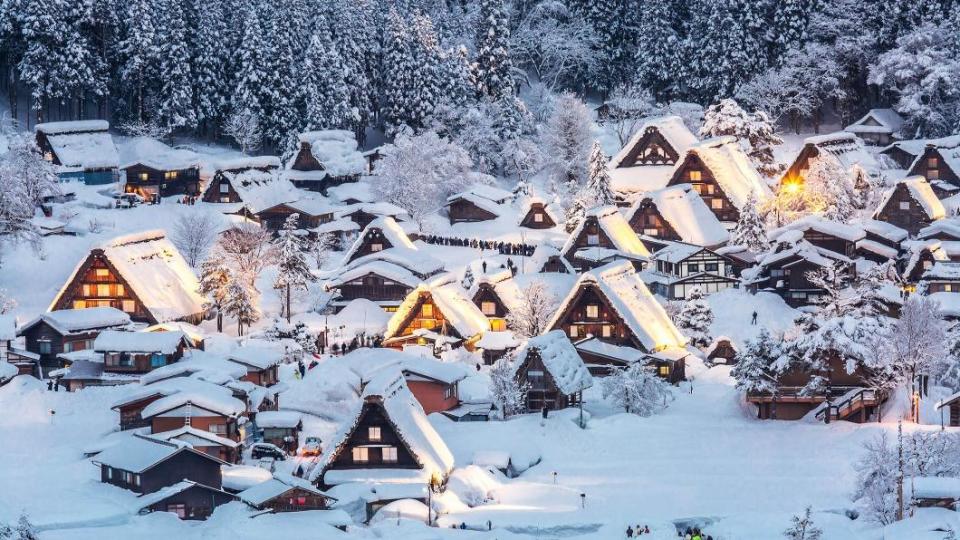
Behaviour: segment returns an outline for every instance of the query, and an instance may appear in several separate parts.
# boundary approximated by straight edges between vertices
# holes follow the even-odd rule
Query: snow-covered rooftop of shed
[[[224,176],[228,179],[244,205],[254,214],[284,203],[291,203],[304,197],[303,192],[294,187],[290,181],[282,177],[275,171],[263,171],[256,169],[252,169],[239,172],[223,172]],[[211,183],[208,189],[215,184]]]
[[[221,446],[229,448],[235,448],[242,443],[215,434],[209,431],[198,429],[191,426],[184,426],[174,430],[152,434],[150,437],[164,441],[178,441],[189,445],[194,448],[205,446]]]
[[[171,457],[181,451],[186,445],[181,443],[162,441],[150,437],[140,436],[133,436],[100,452],[93,460],[97,464],[134,473],[140,473]]]
[[[387,325],[386,337],[393,337],[400,330],[400,326],[411,313],[416,306],[421,293],[429,293],[434,303],[442,314],[445,321],[464,338],[469,338],[476,335],[481,334],[489,328],[489,322],[479,309],[467,296],[466,292],[459,283],[448,283],[438,285],[434,283],[423,283],[409,293],[393,315]]]
[[[271,168],[275,169],[281,166],[280,158],[275,156],[244,156],[240,157],[235,157],[219,160],[213,164],[215,169],[219,171],[233,171],[245,169],[258,169]]]
[[[400,369],[406,376],[415,375],[443,382],[447,384],[453,384],[467,377],[471,373],[465,364],[439,361],[431,356],[427,357],[414,353],[385,348],[362,348],[345,355],[342,359],[362,381],[367,381],[372,379],[385,369]]]
[[[859,166],[868,174],[876,174],[880,167],[874,155],[866,149],[861,139],[852,133],[841,131],[832,133],[810,137],[804,140],[805,144],[816,146],[821,156],[825,154],[834,157],[845,171],[850,171]]]
[[[467,195],[478,197],[497,204],[502,204],[513,197],[513,193],[494,186],[483,184],[473,184],[467,189],[461,192],[448,197],[448,201]]]
[[[930,268],[925,271],[922,276],[922,280],[951,280],[951,281],[960,279],[960,263],[956,262],[942,261],[937,261]]]
[[[944,206],[931,187],[925,178],[921,176],[915,176],[898,180],[895,185],[887,189],[882,198],[877,211],[878,213],[888,205],[891,198],[900,184],[906,187],[912,199],[919,204],[927,216],[932,220],[940,219],[946,216],[946,211]]]
[[[227,359],[236,362],[262,370],[278,365],[284,360],[285,353],[282,349],[276,346],[269,346],[265,345],[254,345],[242,346],[234,349],[228,354]]]
[[[476,347],[490,351],[501,351],[511,349],[518,346],[519,342],[511,331],[507,330],[503,331],[486,331],[475,344]]]
[[[78,124],[73,122],[60,122],[49,124],[39,124],[36,128],[46,134],[50,145],[63,167],[87,169],[116,168],[119,164],[120,160],[118,152],[111,135],[107,130],[106,123],[101,121],[104,127],[94,130],[85,130],[65,128],[51,132],[45,131],[50,125],[59,126],[66,124]],[[78,122],[84,125],[94,125],[84,122]]]
[[[130,332],[111,330],[104,330],[98,334],[93,345],[94,350],[100,352],[158,353],[167,354],[173,354],[186,339],[184,334],[178,331],[164,332]]]
[[[109,123],[105,120],[78,120],[76,121],[67,121],[39,123],[35,125],[35,131],[50,135],[51,134],[56,134],[97,131],[105,131],[109,129]]]
[[[208,381],[218,381],[228,379],[238,379],[247,374],[247,368],[237,363],[228,361],[221,356],[204,351],[192,349],[182,358],[178,362],[157,368],[141,376],[141,382],[146,385],[175,378],[181,379],[187,377]]]
[[[951,217],[946,219],[937,220],[920,230],[917,236],[920,239],[927,239],[942,234],[956,238],[960,238],[960,219]]]
[[[726,243],[729,239],[729,233],[705,203],[697,192],[688,184],[680,184],[644,194],[634,204],[629,211],[627,221],[631,221],[643,200],[648,199],[654,204],[661,215],[673,228],[684,242],[710,247]]]
[[[90,307],[92,308],[51,311],[43,314],[21,328],[27,328],[40,321],[44,321],[58,331],[64,334],[102,328],[128,326],[131,321],[129,315],[113,307]]]
[[[844,129],[844,131],[855,133],[880,133],[899,134],[905,119],[891,108],[877,108],[871,110],[865,115]],[[872,125],[871,120],[877,125]]]
[[[876,235],[893,242],[900,242],[904,240],[909,236],[909,232],[895,225],[885,222],[871,219],[867,219],[856,223],[856,225],[862,228],[867,232]],[[937,223],[941,223],[939,220]]]
[[[939,477],[921,476],[911,478],[909,482],[913,498],[934,499],[947,499],[960,500],[960,478],[950,477]]]
[[[119,146],[120,168],[125,169],[131,166],[139,164],[157,170],[182,170],[200,166],[200,156],[191,150],[173,148],[157,140],[147,137],[137,137],[127,140]]]
[[[654,253],[651,260],[675,263],[680,262],[704,250],[702,246],[681,242],[666,242],[665,246]]]
[[[770,232],[768,236],[773,240],[779,240],[783,234],[790,231],[815,231],[823,234],[837,237],[852,242],[859,240],[865,237],[866,233],[862,228],[826,219],[822,217],[814,215],[809,215]]]
[[[262,411],[257,413],[256,420],[258,427],[269,428],[284,428],[291,429],[301,425],[302,419],[302,414],[295,411],[283,410],[285,411]]]
[[[705,140],[687,150],[698,157],[711,172],[714,178],[730,202],[738,209],[742,209],[746,203],[751,193],[755,194],[757,201],[762,203],[772,197],[772,192],[745,154],[736,138],[729,136],[725,136]]]
[[[193,416],[203,416],[201,409],[228,417],[236,417],[246,411],[246,404],[233,397],[229,391],[225,393],[219,390],[223,387],[208,383],[207,387],[195,387],[179,391],[163,397],[151,403],[144,408],[141,413],[142,418],[146,419],[165,414],[189,403],[193,406]],[[176,412],[173,416],[180,416]]]
[[[372,273],[410,287],[415,287],[423,281],[406,268],[402,266],[385,261],[375,261],[366,261],[362,264],[348,268],[331,280],[328,285],[332,287],[338,287]]]
[[[323,166],[325,172],[334,176],[345,176],[364,173],[366,169],[366,160],[362,153],[358,151],[358,144],[353,132],[345,130],[321,130],[299,134],[299,141],[311,145],[311,152],[316,160]]]
[[[613,344],[605,342],[595,337],[591,337],[580,341],[575,344],[575,348],[582,351],[604,357],[618,360],[625,363],[634,363],[642,360],[647,356],[641,351],[632,347]]]
[[[288,475],[275,475],[274,478],[251,487],[239,493],[238,496],[242,501],[254,506],[260,506],[269,501],[284,494],[291,489],[298,488],[314,495],[325,497],[329,497],[327,494],[319,490],[308,481]]]
[[[517,356],[515,366],[517,368],[522,365],[531,349],[536,348],[545,368],[550,374],[560,391],[566,395],[571,395],[589,388],[593,385],[593,379],[574,346],[567,337],[563,330],[554,330],[545,334],[531,338]]]
[[[199,283],[197,276],[163,230],[152,230],[115,238],[101,246],[109,262],[114,266],[142,303],[159,323],[188,317],[204,312],[204,298],[198,293]],[[85,257],[77,266],[63,287],[71,283],[85,261]],[[56,304],[64,290],[62,288],[51,304],[51,310]]]

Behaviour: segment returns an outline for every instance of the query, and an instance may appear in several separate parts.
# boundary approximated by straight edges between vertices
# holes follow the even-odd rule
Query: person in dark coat
[[[627,529],[626,530],[626,537],[628,538],[632,538],[634,534],[634,530],[628,525]]]
[[[757,324],[757,320],[758,314],[756,311],[753,311],[752,316],[751,325],[755,325]]]
[[[298,370],[300,374],[301,378],[303,378],[305,374],[306,370],[306,368],[302,360],[298,360]]]

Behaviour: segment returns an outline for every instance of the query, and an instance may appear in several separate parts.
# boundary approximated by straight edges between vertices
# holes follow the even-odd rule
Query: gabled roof
[[[949,261],[950,257],[944,248],[944,244],[950,244],[950,242],[944,242],[934,239],[929,239],[925,240],[911,240],[903,242],[901,245],[906,254],[907,261],[904,266],[903,276],[911,274],[923,253],[929,251],[934,261]]]
[[[328,174],[332,176],[347,176],[365,173],[366,167],[366,161],[362,153],[358,151],[358,144],[353,132],[345,130],[319,130],[299,134],[299,141],[303,144],[309,144],[311,153],[320,165],[323,174],[317,175],[315,171],[295,171],[291,167],[295,160],[291,160],[285,173],[288,178],[295,180],[301,180],[322,179]]]
[[[881,212],[890,203],[890,199],[894,194],[898,187],[902,186],[907,189],[912,199],[920,205],[930,220],[937,220],[946,216],[946,211],[941,201],[934,193],[930,185],[924,177],[920,176],[914,176],[898,180],[895,185],[886,190],[877,208],[875,216]]]
[[[190,452],[220,464],[226,464],[222,460],[204,453],[195,450],[185,443],[177,443],[170,441],[162,441],[152,437],[135,435],[100,452],[93,461],[96,464],[110,467],[134,473],[142,473],[169,459],[182,452]]]
[[[44,322],[63,335],[74,333],[81,333],[92,330],[127,326],[131,323],[129,315],[115,308],[109,307],[95,307],[83,309],[72,309],[52,311],[43,314],[20,327],[17,332],[21,334],[38,323]]]
[[[603,206],[588,210],[576,229],[569,236],[561,252],[566,254],[574,247],[575,243],[586,225],[592,220],[596,220],[600,228],[610,240],[616,250],[628,255],[647,259],[650,255],[649,251],[633,230],[621,212],[614,206]]]
[[[413,288],[420,284],[422,280],[405,267],[387,261],[379,260],[366,260],[361,264],[346,268],[338,275],[327,283],[327,286],[333,288],[340,287],[351,281],[355,280],[372,273],[397,282],[406,286]]]
[[[306,480],[287,475],[281,475],[277,474],[271,479],[256,485],[237,494],[242,501],[255,507],[259,507],[293,489],[299,489],[316,496],[323,497],[331,500],[335,500],[324,492],[318,489]]]
[[[281,166],[280,157],[264,155],[262,156],[242,156],[223,159],[214,163],[213,166],[217,171],[238,171],[246,169],[277,169]]]
[[[468,297],[465,290],[457,283],[439,283],[437,279],[434,283],[423,283],[409,293],[388,322],[385,338],[396,337],[398,333],[413,315],[413,310],[419,306],[421,294],[429,294],[433,302],[441,312],[445,320],[462,338],[467,339],[481,334],[489,328],[489,322],[479,309]]]
[[[954,148],[960,145],[960,135],[952,135],[946,137],[934,139],[923,139],[903,140],[894,142],[880,150],[880,153],[886,153],[894,148],[898,148],[911,155],[916,156],[922,155],[926,147],[934,147],[944,149]]]
[[[189,346],[184,333],[179,331],[159,332],[128,332],[112,330],[104,330],[98,334],[93,345],[93,350],[101,352],[151,353],[174,354],[181,345],[187,347]]]
[[[231,362],[216,354],[195,349],[191,349],[185,356],[175,363],[156,368],[140,377],[142,383],[151,387],[156,383],[173,379],[182,379],[189,377],[199,380],[214,382],[226,379],[238,379],[247,374],[247,368],[235,362]]]
[[[236,500],[237,496],[220,489],[202,484],[189,480],[183,480],[178,483],[166,486],[156,491],[139,496],[135,501],[136,508],[141,511],[186,491],[194,488],[218,494],[232,500]]]
[[[772,197],[772,192],[745,154],[736,138],[729,136],[723,136],[702,141],[688,150],[688,155],[696,155],[710,171],[723,192],[731,203],[738,209],[743,209],[752,191],[760,203]]]
[[[265,171],[254,169],[248,169],[240,172],[222,171],[223,177],[229,180],[231,186],[237,194],[245,207],[252,213],[256,214],[264,210],[286,203],[291,203],[303,198],[303,192],[296,189],[288,179],[282,178],[276,170]],[[207,190],[214,189],[215,182],[209,182]]]
[[[362,381],[372,380],[385,370],[394,370],[399,369],[405,377],[418,376],[447,384],[454,384],[464,379],[471,373],[465,364],[454,362],[444,362],[433,358],[386,348],[376,348],[368,349],[364,348],[355,350],[343,357],[342,361],[348,364],[351,371],[355,373]]]
[[[688,129],[679,116],[674,115],[670,116],[657,117],[646,120],[623,147],[610,160],[609,169],[620,167],[623,161],[644,136],[649,128],[653,128],[658,132],[681,158],[690,147],[698,143],[697,137]]]
[[[553,328],[557,326],[579,294],[581,287],[588,286],[593,287],[602,295],[642,346],[649,351],[666,348],[683,347],[687,340],[678,330],[662,306],[653,295],[628,261],[619,261],[583,273],[562,303],[547,327]]]
[[[776,240],[782,237],[786,233],[790,231],[796,231],[805,232],[809,230],[815,231],[823,234],[836,237],[851,242],[855,242],[864,238],[867,233],[862,228],[826,219],[822,217],[814,215],[810,215],[773,230],[767,236],[772,240]]]
[[[667,221],[680,237],[683,242],[702,246],[713,247],[726,243],[729,239],[729,233],[703,201],[699,194],[688,184],[680,184],[655,191],[644,193],[631,207],[627,215],[627,221],[630,223],[643,202],[648,200],[655,205],[660,215]]]
[[[233,349],[227,356],[227,360],[234,362],[260,370],[264,370],[280,364],[283,360],[285,353],[277,347],[264,345],[248,345]]]
[[[221,446],[229,448],[235,448],[241,445],[241,443],[227,438],[222,437],[208,431],[195,428],[191,426],[184,426],[174,430],[152,434],[151,437],[157,439],[165,441],[170,441],[174,440],[188,444],[192,447],[205,446]]]
[[[40,123],[35,126],[36,132],[43,133],[63,167],[70,168],[90,169],[101,168],[116,168],[119,163],[119,156],[109,131],[109,123],[102,120],[85,120],[60,122]]]
[[[868,175],[876,175],[880,168],[879,164],[873,154],[865,148],[862,140],[854,134],[842,131],[828,134],[809,137],[804,140],[805,145],[816,147],[818,151],[818,157],[828,156],[836,160],[843,170],[851,171],[856,167],[861,167]]]
[[[186,149],[174,148],[154,139],[147,137],[134,137],[120,145],[120,168],[124,169],[139,164],[155,170],[167,171],[176,170],[181,170],[200,167],[200,157],[194,152]]]
[[[933,221],[931,224],[921,229],[917,235],[918,239],[927,239],[942,234],[960,240],[960,219],[952,218]]]
[[[162,415],[189,403],[195,416],[203,416],[202,411],[207,411],[226,417],[237,417],[246,411],[246,405],[241,401],[233,397],[232,392],[225,388],[208,382],[206,386],[195,386],[172,393],[154,401],[145,407],[141,412],[141,418],[146,419]]]
[[[509,200],[513,197],[513,193],[494,186],[483,184],[473,184],[466,190],[452,195],[447,198],[448,203],[449,202],[459,198],[463,198],[468,195],[476,198],[480,198],[495,204],[502,204]]]
[[[409,390],[399,369],[392,369],[383,371],[367,383],[353,412],[341,426],[310,475],[310,481],[332,485],[355,481],[402,482],[428,482],[434,474],[444,478],[454,467],[454,457],[443,440],[428,420],[421,407]],[[329,470],[336,458],[345,448],[349,438],[359,425],[365,404],[382,407],[386,417],[404,446],[408,449],[418,464],[419,469],[409,469],[381,467],[366,469]]]
[[[163,230],[152,230],[115,238],[99,247],[108,261],[116,270],[157,322],[163,322],[190,317],[204,312],[204,299],[199,293],[199,282],[194,272]],[[52,302],[49,309],[53,310],[69,285],[76,279],[78,271],[87,263],[85,258],[80,262]]]
[[[881,237],[891,242],[898,243],[903,241],[909,236],[909,232],[895,225],[886,222],[870,219],[855,223],[860,227],[864,229],[867,233],[873,234]],[[942,220],[930,225],[932,226],[938,223],[946,223]],[[958,238],[960,238],[960,231],[958,231]]]
[[[589,388],[593,385],[593,379],[578,352],[562,330],[554,330],[547,333],[530,339],[517,355],[515,361],[515,369],[519,369],[526,361],[531,349],[535,349],[543,363],[545,369],[550,374],[560,391],[566,395],[571,395]]]
[[[539,272],[544,267],[551,257],[556,257],[569,273],[575,273],[574,269],[567,259],[563,257],[559,249],[551,245],[544,243],[539,243],[529,261],[530,265],[534,272]]]
[[[922,279],[925,280],[960,280],[960,262],[939,261],[934,263],[932,267],[923,272]]]
[[[898,136],[904,122],[904,119],[895,110],[888,108],[880,108],[876,109],[872,109],[865,115],[844,129],[844,131],[855,133],[886,133]]]
[[[400,251],[417,251],[417,248],[409,238],[407,234],[400,226],[395,219],[389,216],[382,216],[376,218],[367,225],[344,256],[344,260],[350,260],[357,252],[361,247],[368,232],[375,229],[379,230],[392,247],[387,249],[396,249]]]
[[[665,242],[665,246],[654,253],[652,257],[653,261],[661,261],[673,263],[679,263],[703,251],[710,251],[706,248],[698,245],[681,242],[671,242]]]

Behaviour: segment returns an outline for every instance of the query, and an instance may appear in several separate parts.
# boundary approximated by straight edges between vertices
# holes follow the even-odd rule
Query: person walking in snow
[[[300,375],[300,378],[303,378],[305,376],[306,368],[302,360],[298,360],[298,367],[297,369]]]
[[[757,324],[757,320],[758,314],[756,311],[753,311],[752,316],[751,325],[755,325]]]
[[[628,525],[627,529],[626,530],[626,537],[628,538],[632,538],[634,533],[634,530]]]

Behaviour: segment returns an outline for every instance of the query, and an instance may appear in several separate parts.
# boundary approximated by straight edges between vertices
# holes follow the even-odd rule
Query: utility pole
[[[903,491],[904,469],[902,426],[902,419],[898,423],[898,464],[897,487],[897,499],[898,503],[896,517],[897,521],[903,520],[904,514],[904,495]]]

